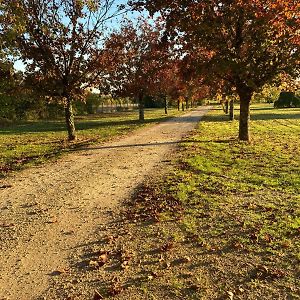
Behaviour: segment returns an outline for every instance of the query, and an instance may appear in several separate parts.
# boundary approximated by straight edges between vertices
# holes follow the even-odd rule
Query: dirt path
[[[121,200],[129,196],[134,189],[154,167],[168,159],[168,153],[181,138],[194,128],[203,115],[207,112],[208,108],[202,108],[157,125],[139,130],[128,136],[117,141],[93,147],[65,156],[56,162],[25,170],[0,182],[0,300],[6,299],[15,300],[46,299],[42,297],[51,287],[51,278],[60,272],[63,272],[69,268],[69,261],[75,253],[74,249],[93,243],[95,232],[99,231],[108,221],[107,212],[117,210]]]

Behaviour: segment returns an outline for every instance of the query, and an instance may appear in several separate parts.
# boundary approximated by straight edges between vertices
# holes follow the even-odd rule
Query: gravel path
[[[69,261],[75,249],[93,242],[95,233],[108,222],[107,212],[117,210],[122,200],[129,196],[132,192],[155,167],[161,166],[168,161],[168,153],[188,132],[194,128],[204,114],[208,111],[210,107],[205,107],[190,112],[180,117],[174,118],[154,126],[138,130],[126,137],[113,142],[91,147],[65,156],[57,161],[25,170],[5,179],[0,182],[0,300],[6,299],[15,300],[46,299],[42,297],[51,289],[55,289],[51,284],[51,278],[57,274],[66,272],[69,267]]]

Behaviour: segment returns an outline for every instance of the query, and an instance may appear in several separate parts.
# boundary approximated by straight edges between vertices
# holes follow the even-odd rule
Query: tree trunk
[[[180,100],[178,98],[177,103],[177,108],[179,112],[180,110]]]
[[[164,102],[165,114],[168,114],[168,101],[167,96],[164,96]]]
[[[225,109],[224,110],[225,114],[228,114],[229,110],[229,105],[228,100],[225,100]]]
[[[186,100],[186,109],[189,109],[189,101],[187,97]]]
[[[182,104],[182,111],[185,111],[185,105],[183,101]]]
[[[230,121],[233,121],[234,119],[234,100],[231,100],[230,102],[229,117]]]
[[[240,103],[240,110],[239,129],[239,140],[244,141],[250,141],[249,129],[250,117],[250,104],[253,93],[254,92],[241,92],[239,93]]]
[[[144,113],[144,105],[143,96],[144,95],[140,94],[138,99],[139,103],[139,121],[143,121],[145,120]]]
[[[72,103],[71,99],[67,98],[67,102],[66,104],[65,111],[66,125],[68,133],[68,137],[69,141],[72,141],[76,139],[75,129],[74,116],[73,112]]]

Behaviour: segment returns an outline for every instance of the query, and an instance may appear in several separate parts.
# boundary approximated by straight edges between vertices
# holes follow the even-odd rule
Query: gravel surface
[[[168,162],[168,154],[185,135],[194,128],[201,118],[210,108],[204,107],[189,112],[181,117],[174,118],[154,126],[140,129],[129,135],[105,144],[94,146],[66,155],[57,161],[34,167],[16,173],[0,181],[0,300],[7,299],[14,300],[49,299],[50,291],[55,291],[55,276],[66,273],[71,267],[71,261],[75,261],[80,247],[91,246],[96,242],[96,237],[111,221],[112,216],[120,207],[123,199],[128,198],[137,186],[155,169],[163,168]]]

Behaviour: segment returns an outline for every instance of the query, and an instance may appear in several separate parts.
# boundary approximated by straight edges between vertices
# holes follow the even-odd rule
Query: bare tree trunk
[[[179,112],[180,110],[180,100],[178,98],[177,103],[177,108]]]
[[[66,125],[68,133],[68,137],[69,141],[72,141],[76,139],[75,127],[73,110],[72,103],[72,102],[70,98],[67,98],[67,102],[65,108],[65,113]]]
[[[230,100],[230,103],[229,116],[230,121],[233,121],[234,119],[234,100]]]
[[[168,114],[168,101],[167,96],[164,96],[164,102],[165,114]]]
[[[228,100],[225,100],[225,109],[224,110],[225,114],[228,114],[229,110],[229,105]]]
[[[140,94],[138,99],[139,103],[139,121],[143,121],[145,120],[144,111],[144,101],[143,101],[144,99],[143,94]]]
[[[250,104],[253,93],[254,92],[241,92],[239,93],[240,103],[240,110],[239,129],[239,140],[244,141],[250,141],[249,127],[250,119]]]
[[[185,111],[185,105],[183,101],[182,104],[182,111]]]
[[[186,109],[189,109],[189,100],[187,96],[186,99]]]

